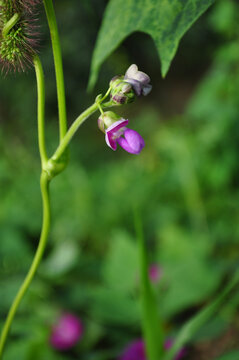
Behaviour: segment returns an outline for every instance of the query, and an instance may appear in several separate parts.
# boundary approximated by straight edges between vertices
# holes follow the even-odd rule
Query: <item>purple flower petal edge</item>
[[[144,140],[140,134],[139,134],[135,131],[131,129],[126,129],[124,132],[124,137],[121,137],[117,139],[118,144],[126,151],[129,153],[134,154],[139,154],[145,145]]]
[[[105,140],[108,146],[115,151],[117,148],[117,134],[121,129],[127,125],[129,121],[127,119],[123,119],[117,121],[110,126],[109,127],[106,131],[105,134]]]

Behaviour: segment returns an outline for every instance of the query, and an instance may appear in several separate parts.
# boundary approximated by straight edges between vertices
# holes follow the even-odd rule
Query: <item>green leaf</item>
[[[172,360],[177,353],[192,337],[200,327],[204,324],[217,312],[220,307],[227,299],[233,289],[237,286],[238,291],[239,274],[238,270],[225,289],[213,302],[203,309],[194,317],[190,320],[183,326],[172,347],[165,355],[162,360]]]
[[[90,312],[92,318],[102,321],[107,324],[114,324],[127,326],[134,325],[138,325],[140,316],[139,305],[136,299],[127,296],[120,291],[112,290],[102,287],[96,289],[92,289],[91,294],[91,307]]]
[[[79,248],[75,242],[69,241],[59,242],[48,258],[41,266],[41,273],[49,277],[57,277],[61,276],[65,274],[72,269],[77,262],[79,258],[79,252],[80,254]]]
[[[130,237],[127,232],[122,231],[118,231],[113,235],[111,245],[108,253],[106,257],[105,262],[103,269],[103,276],[106,286],[113,290],[121,292],[130,295],[134,290],[138,282],[138,266],[137,245]]]
[[[165,76],[176,53],[181,38],[190,27],[209,6],[213,4],[214,0],[129,0],[111,0],[106,9],[103,21],[96,44],[93,56],[89,84],[89,88],[92,89],[96,81],[100,67],[105,60],[119,45],[125,38],[134,32],[140,31],[150,35],[154,40],[161,62],[161,67],[162,75]]]
[[[150,360],[160,359],[163,351],[163,332],[158,312],[157,307],[156,297],[153,291],[150,281],[148,271],[149,264],[148,263],[147,251],[145,246],[145,242],[143,234],[142,223],[139,215],[135,211],[135,226],[137,234],[139,248],[140,270],[141,293],[142,315],[142,323],[144,338],[146,345],[147,358]]]
[[[160,230],[160,242],[158,246],[159,262],[163,269],[166,288],[161,295],[161,312],[164,316],[169,317],[191,306],[194,306],[203,301],[215,292],[220,282],[221,275],[221,271],[210,263],[209,258],[211,244],[207,237],[202,232],[200,233],[182,231],[180,227],[171,224]]]

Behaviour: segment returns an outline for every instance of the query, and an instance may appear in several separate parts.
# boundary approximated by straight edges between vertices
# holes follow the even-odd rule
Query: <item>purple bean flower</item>
[[[58,350],[67,350],[71,348],[79,341],[82,336],[83,332],[83,326],[81,321],[76,316],[69,313],[65,313],[67,314],[64,314],[59,318],[57,322],[52,328],[50,339],[50,344],[51,342],[52,347]]]
[[[129,129],[125,126],[128,124],[128,120],[122,118],[122,119],[117,121],[107,128],[105,132],[105,139],[108,146],[115,151],[117,148],[117,144],[119,144],[123,149],[129,153],[134,154],[139,154],[145,145],[144,141],[140,134],[138,134],[135,130]]]
[[[137,65],[133,64],[128,68],[124,77],[124,81],[125,81],[132,85],[134,91],[137,96],[143,95],[145,96],[149,94],[152,88],[152,84],[149,84],[150,80],[150,77],[146,74],[144,72],[138,71],[138,69]]]
[[[145,345],[143,340],[141,339],[137,339],[129,344],[124,350],[122,354],[119,359],[120,360],[147,360],[146,353]],[[186,352],[184,348],[179,351],[174,360],[178,360],[182,359]],[[173,340],[171,339],[167,339],[164,345],[165,350],[168,350],[173,344]]]
[[[162,275],[162,270],[159,266],[158,264],[151,264],[149,267],[149,276],[152,283],[157,284],[159,281]]]
[[[139,154],[144,146],[144,141],[140,134],[133,130],[126,127],[129,121],[126,119],[122,118],[113,112],[111,111],[107,111],[98,118],[98,126],[105,134],[105,140],[107,144],[114,152],[117,148],[118,143],[123,149],[129,153],[134,154]]]

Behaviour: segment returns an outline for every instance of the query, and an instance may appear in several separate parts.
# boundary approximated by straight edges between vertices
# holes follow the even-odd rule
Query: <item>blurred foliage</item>
[[[125,115],[131,119],[131,125],[145,137],[146,147],[140,156],[131,156],[118,149],[116,154],[106,147],[103,136],[96,127],[96,117],[88,121],[76,136],[71,146],[71,157],[68,169],[51,183],[51,193],[53,214],[51,235],[43,263],[16,317],[4,360],[59,359],[114,360],[128,341],[140,335],[139,278],[138,253],[133,222],[133,208],[136,204],[140,208],[151,262],[159,264],[162,269],[162,278],[155,287],[160,311],[165,323],[166,332],[172,337],[180,325],[213,297],[238,266],[239,246],[239,169],[238,164],[239,140],[239,47],[238,26],[239,6],[237,1],[220,0],[185,37],[168,78],[163,83],[159,78],[159,71],[152,43],[147,37],[139,36],[140,44],[135,46],[135,38],[129,39],[108,61],[102,70],[99,87],[106,90],[108,80],[119,71],[124,71],[131,61],[146,65],[145,71],[153,76],[154,91],[150,98],[123,110]],[[27,75],[5,77],[0,78],[0,186],[1,192],[0,215],[0,326],[3,321],[10,304],[29,266],[38,242],[41,224],[41,205],[39,183],[40,165],[36,143],[36,95],[32,88],[35,74],[30,70]],[[60,0],[56,7],[62,40],[68,98],[69,118],[74,118],[95,96],[84,94],[94,42],[106,1],[94,1]],[[60,311],[69,310],[82,318],[85,328],[85,337],[71,352],[57,353],[48,344],[50,328]],[[45,21],[42,30],[42,43],[40,51],[46,73],[47,87],[47,126],[49,150],[53,149],[58,140],[56,136],[56,120],[57,116],[53,66]],[[195,335],[192,345],[204,335],[215,337],[233,323],[238,326],[238,312],[239,296],[236,292],[233,299],[202,331]],[[193,91],[182,96],[188,81],[193,82]],[[172,108],[177,107],[178,97],[183,104],[183,111],[172,112]],[[203,43],[204,52],[197,46],[206,32],[208,41]],[[231,359],[233,355],[224,354],[222,359]],[[173,89],[174,96],[166,89]],[[143,46],[147,51],[138,51]]]

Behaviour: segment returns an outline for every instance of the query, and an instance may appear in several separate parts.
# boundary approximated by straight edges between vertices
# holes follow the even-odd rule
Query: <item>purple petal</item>
[[[143,95],[146,96],[150,93],[152,89],[152,85],[148,84],[147,84],[143,86],[142,91]]]
[[[150,77],[145,73],[140,71],[136,71],[138,72],[134,73],[132,77],[130,77],[142,83],[143,84],[148,84],[150,81]]]
[[[120,360],[146,360],[145,346],[143,341],[142,339],[138,339],[129,344],[125,349],[121,357],[120,356]]]
[[[126,80],[130,79],[139,81],[142,85],[145,85],[149,83],[150,81],[150,77],[145,73],[141,71],[138,71],[138,69],[137,65],[133,64],[127,69],[125,76],[125,80]]]
[[[112,98],[114,102],[118,103],[119,104],[124,104],[126,100],[127,99],[125,95],[115,94]]]
[[[132,64],[127,70],[125,76],[125,78],[134,78],[134,77],[138,70],[138,68],[136,64]]]
[[[71,314],[64,314],[58,321],[54,326],[52,329],[51,337],[50,338],[50,342],[53,347],[59,350],[66,350],[74,346],[79,340],[83,333],[83,327],[81,321],[75,316]]]
[[[126,79],[125,80],[125,81],[132,85],[133,89],[135,92],[137,96],[143,95],[142,94],[142,84],[137,80],[130,78]]]
[[[159,264],[151,264],[149,268],[149,275],[150,279],[152,282],[153,283],[158,283],[158,281],[159,281],[162,274],[162,270],[161,269],[158,265]]]
[[[144,141],[140,134],[139,134],[135,131],[131,129],[126,129],[124,133],[124,137],[119,137],[117,140],[117,141],[122,148],[126,151],[133,154],[139,154],[145,145]]]
[[[117,147],[117,137],[121,136],[121,134],[120,130],[125,127],[128,123],[129,122],[127,119],[123,119],[115,122],[106,130],[105,136],[105,140],[108,146],[114,150],[115,151]]]

